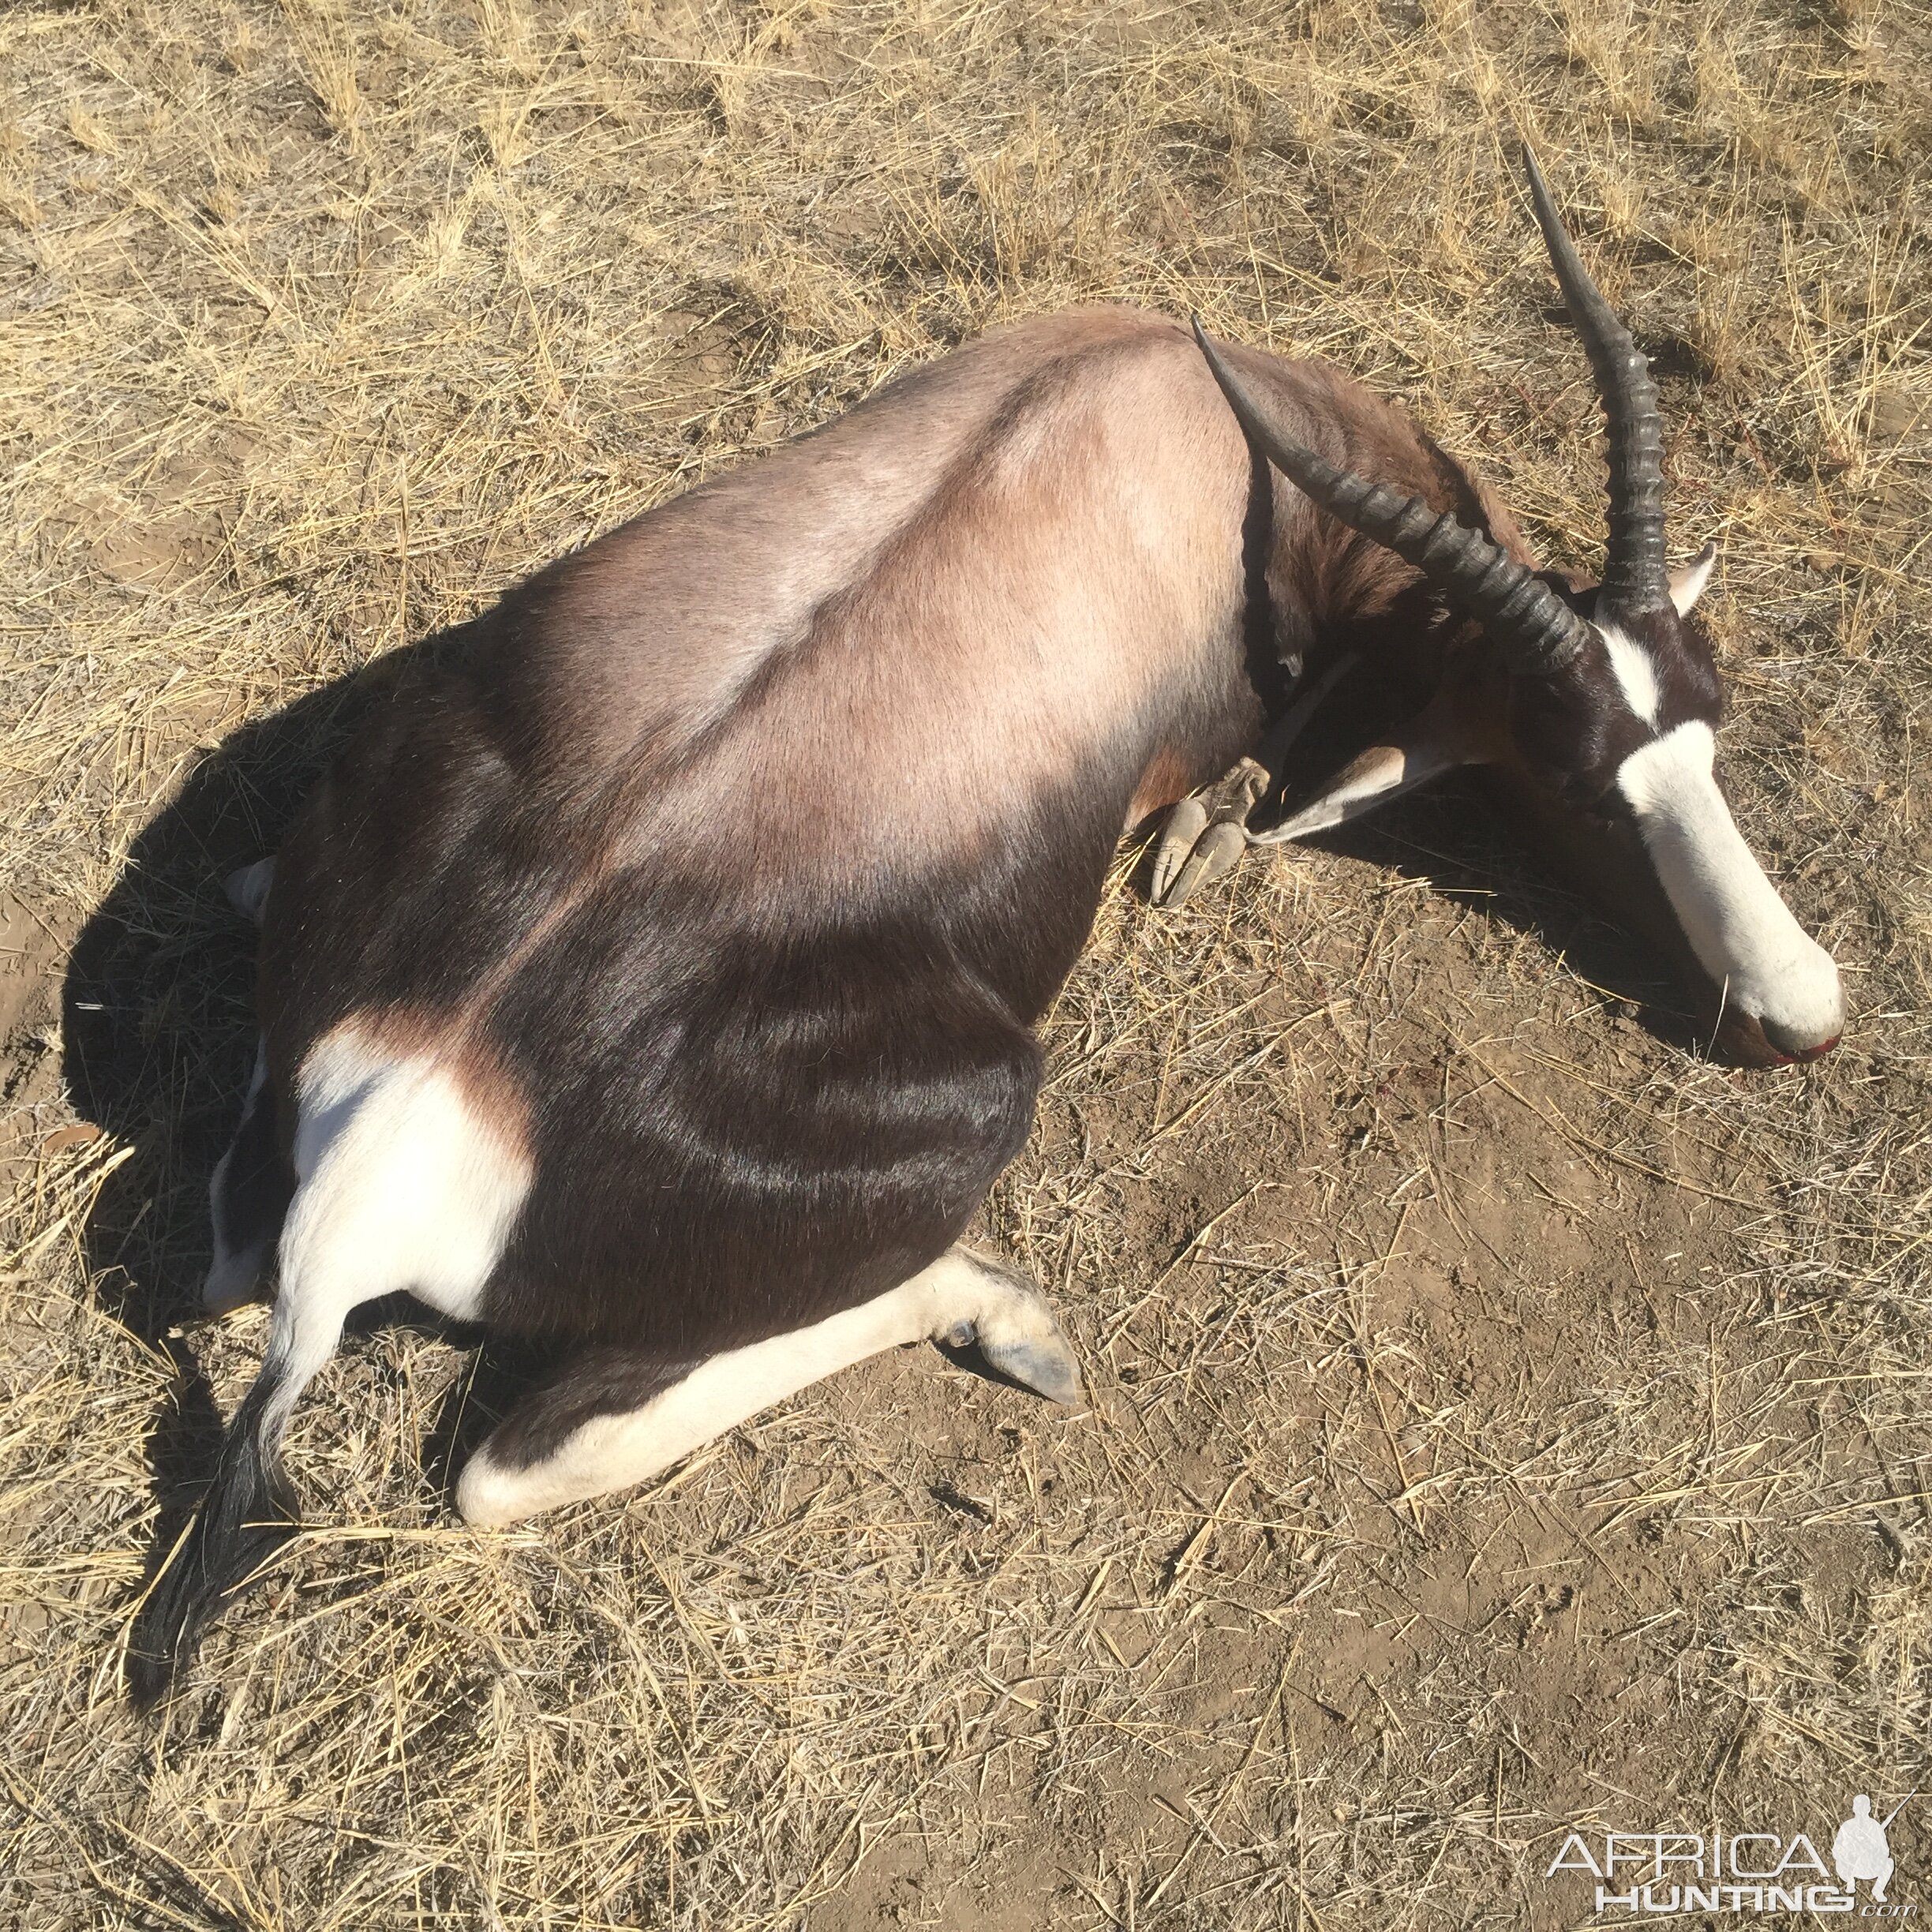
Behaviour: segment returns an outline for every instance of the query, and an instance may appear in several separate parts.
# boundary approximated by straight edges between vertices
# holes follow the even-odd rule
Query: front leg
[[[1258,804],[1279,789],[1290,749],[1331,691],[1360,661],[1356,653],[1341,655],[1266,732],[1253,757],[1245,758],[1212,786],[1180,802],[1170,815],[1156,852],[1150,889],[1151,902],[1166,910],[1182,907],[1197,890],[1229,873],[1250,841],[1246,822]]]
[[[1268,772],[1252,758],[1245,758],[1218,782],[1176,804],[1163,829],[1155,859],[1149,894],[1152,903],[1166,910],[1183,906],[1196,891],[1226,874],[1246,848],[1246,820],[1269,789]]]

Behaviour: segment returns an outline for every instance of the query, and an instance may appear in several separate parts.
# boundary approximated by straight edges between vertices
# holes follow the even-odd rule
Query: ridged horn
[[[1589,627],[1536,575],[1516,562],[1492,540],[1417,497],[1401,497],[1388,488],[1335,465],[1286,435],[1226,364],[1196,316],[1191,318],[1196,341],[1232,410],[1253,444],[1314,501],[1342,522],[1401,556],[1475,616],[1515,669],[1530,675],[1549,675],[1573,659],[1589,636]]]
[[[1533,154],[1525,143],[1522,154],[1537,219],[1571,316],[1591,364],[1608,428],[1609,503],[1608,552],[1601,596],[1608,610],[1639,613],[1670,606],[1665,556],[1662,418],[1646,359],[1588,273],[1556,209]]]

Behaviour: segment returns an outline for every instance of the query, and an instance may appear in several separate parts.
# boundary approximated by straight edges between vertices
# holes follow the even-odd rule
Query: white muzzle
[[[1714,778],[1713,734],[1707,724],[1690,721],[1676,727],[1626,758],[1617,775],[1616,785],[1633,811],[1659,878],[1699,962],[1723,991],[1727,1005],[1755,1018],[1777,1050],[1799,1057],[1822,1052],[1837,1041],[1844,1025],[1844,1003],[1837,969],[1830,956],[1803,930],[1746,845]]]

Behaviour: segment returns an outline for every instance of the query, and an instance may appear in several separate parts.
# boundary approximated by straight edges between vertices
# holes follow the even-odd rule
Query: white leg
[[[479,1527],[498,1527],[546,1510],[632,1485],[657,1474],[726,1431],[832,1373],[893,1346],[930,1339],[960,1346],[975,1340],[992,1366],[1052,1399],[1072,1406],[1082,1396],[1078,1368],[1048,1306],[1036,1289],[997,1265],[955,1249],[897,1289],[808,1327],[714,1357],[634,1411],[599,1415],[575,1428],[540,1460],[522,1465],[498,1460],[487,1441],[466,1465],[458,1486],[458,1508],[466,1521]]]

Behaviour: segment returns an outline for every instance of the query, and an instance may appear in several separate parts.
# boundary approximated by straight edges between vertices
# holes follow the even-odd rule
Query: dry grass
[[[0,1232],[0,1918],[24,1927],[1572,1923],[1588,1896],[1541,1877],[1571,1820],[1829,1831],[1852,1791],[1932,1788],[1932,1164],[1927,1103],[1932,170],[1923,13],[1883,0],[1307,0],[1276,8],[137,0],[0,15],[6,1151],[14,1186]],[[1839,955],[1856,1005],[1845,1048],[1821,1069],[1739,1078],[1630,1017],[1643,969],[1536,876],[1468,799],[1425,802],[1342,855],[1252,867],[1208,903],[1157,918],[1121,880],[1052,1025],[1040,1130],[989,1210],[998,1234],[1070,1306],[1095,1384],[1090,1416],[1067,1422],[918,1352],[814,1391],[624,1504],[477,1537],[454,1526],[426,1463],[466,1400],[467,1356],[406,1324],[350,1346],[305,1409],[295,1470],[316,1524],[211,1644],[189,1694],[158,1728],[121,1701],[118,1650],[159,1503],[205,1453],[208,1391],[232,1402],[260,1343],[259,1311],[223,1329],[186,1320],[208,1169],[247,1055],[246,973],[212,874],[271,836],[278,793],[324,736],[308,713],[205,768],[226,801],[204,853],[136,842],[164,798],[212,745],[405,642],[593,534],[863,395],[893,372],[1001,319],[1080,298],[1198,306],[1220,328],[1336,358],[1500,478],[1560,558],[1589,562],[1598,527],[1593,406],[1506,165],[1511,124],[1533,131],[1610,287],[1659,355],[1681,546],[1722,538],[1725,578],[1710,608],[1737,699],[1727,768],[1747,832]],[[71,1130],[58,976],[80,927],[109,902],[129,923],[108,1132]],[[1894,1829],[1907,1899],[1932,1888],[1927,1800]]]

